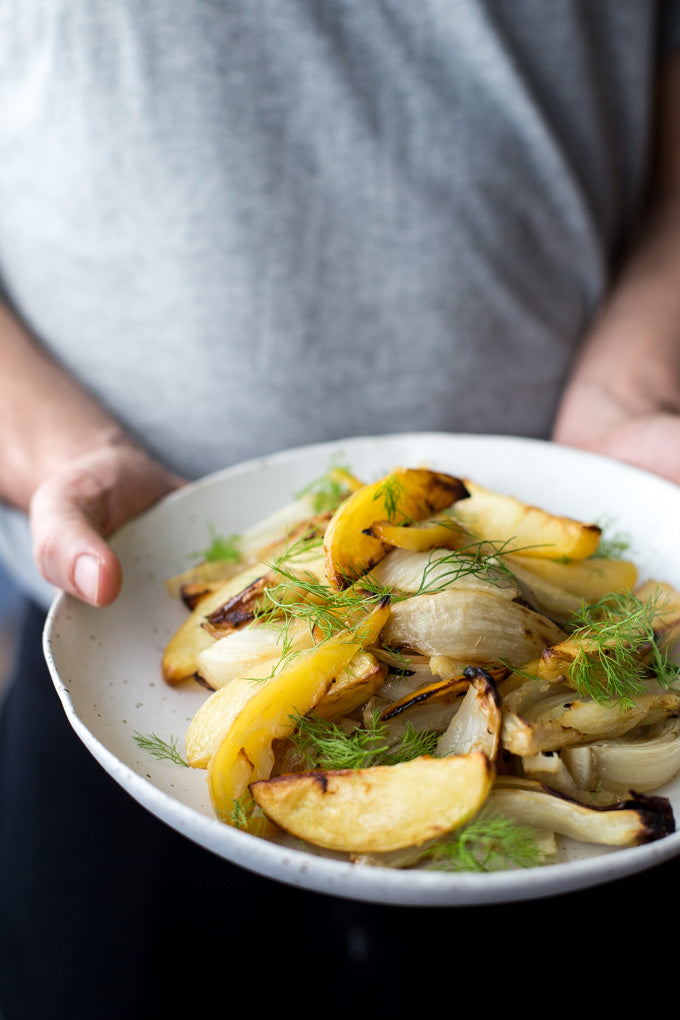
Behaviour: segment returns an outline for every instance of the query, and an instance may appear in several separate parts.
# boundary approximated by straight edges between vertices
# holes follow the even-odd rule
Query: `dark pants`
[[[463,990],[487,1013],[493,994],[503,1003],[503,966],[524,989],[542,954],[566,981],[574,981],[573,965],[590,966],[612,993],[611,977],[602,974],[603,955],[621,942],[620,966],[634,948],[655,940],[656,922],[675,913],[677,870],[673,863],[601,888],[522,904],[444,909],[377,907],[300,891],[246,872],[189,843],[141,808],[109,778],[69,728],[41,655],[42,614],[29,606],[24,623],[15,679],[6,700],[0,728],[0,1013],[4,1020],[97,1020],[209,1015],[217,1006],[222,1016],[243,1004],[259,1017],[267,1006],[311,1017],[412,1015],[412,995],[426,1012],[447,1001],[455,1013]]]

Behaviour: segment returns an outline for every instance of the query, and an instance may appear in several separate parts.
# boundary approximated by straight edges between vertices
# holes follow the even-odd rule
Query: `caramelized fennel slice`
[[[377,585],[410,595],[423,592],[452,588],[476,589],[498,594],[511,599],[520,596],[520,587],[510,571],[488,559],[480,559],[465,553],[454,553],[441,549],[422,552],[405,549],[392,549],[371,569],[370,576]]]
[[[287,657],[314,644],[313,631],[304,620],[291,620],[285,627],[264,623],[252,623],[215,640],[196,657],[196,673],[207,685],[215,690],[241,677],[259,680],[266,678],[285,662]]]
[[[589,785],[592,790],[602,789],[616,793],[628,793],[633,790],[644,793],[660,789],[680,773],[680,718],[674,715],[653,726],[643,726],[621,738],[594,741],[582,750],[588,753],[590,764],[590,776]],[[573,753],[568,748],[563,754],[567,766],[575,770],[577,766],[572,762]]]
[[[536,671],[540,678],[549,682],[561,682],[573,685],[572,673],[574,664],[578,658],[594,661],[608,653],[607,647],[613,648],[617,640],[604,641],[598,637],[594,626],[592,637],[587,633],[571,635],[555,645],[546,647],[541,654]],[[649,608],[654,643],[659,650],[670,648],[680,637],[680,593],[667,583],[649,580],[637,588],[633,594],[639,604]],[[635,652],[640,663],[644,664],[650,661],[653,648],[651,641],[641,641],[637,647],[628,640],[619,637],[618,641]],[[625,634],[625,617],[621,621]]]
[[[468,671],[469,686],[445,733],[440,736],[437,746],[437,754],[441,756],[467,754],[476,750],[481,750],[491,762],[495,763],[500,743],[502,720],[501,701],[496,686],[489,673],[481,669],[472,669]]]
[[[666,798],[637,796],[611,806],[589,807],[532,780],[513,777],[498,776],[487,800],[489,808],[500,812],[518,823],[540,829],[550,829],[563,836],[587,843],[619,847],[636,846],[657,840],[675,831],[675,821],[670,803]]]
[[[522,685],[506,694],[503,700],[502,743],[505,750],[522,757],[602,739],[622,736],[641,724],[652,724],[680,712],[680,692],[650,684],[646,693],[639,694],[632,703],[624,706],[615,698],[605,703],[577,694],[565,684],[547,685],[537,680],[526,680]]]
[[[212,644],[215,639],[203,626],[206,618],[211,612],[236,595],[267,571],[267,566],[259,562],[241,571],[236,576],[229,579],[200,601],[180,625],[165,646],[162,658],[162,674],[165,681],[173,685],[195,676],[198,655]]]
[[[418,595],[395,604],[382,636],[383,643],[389,646],[408,649],[431,656],[440,655],[461,659],[467,658],[477,663],[502,661],[518,667],[540,654],[544,647],[566,640],[566,634],[557,624],[518,602],[487,591],[449,589],[442,592]]]

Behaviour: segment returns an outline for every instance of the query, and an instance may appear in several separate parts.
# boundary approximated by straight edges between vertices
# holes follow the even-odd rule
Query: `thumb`
[[[122,581],[121,565],[116,555],[100,534],[96,523],[88,509],[73,501],[73,496],[64,494],[56,488],[46,484],[37,490],[32,502],[30,515],[34,558],[43,576],[53,585],[95,606],[103,606],[112,603],[119,593]]]
[[[95,606],[107,606],[118,596],[122,581],[121,564],[104,538],[126,521],[152,504],[165,494],[183,484],[183,480],[168,471],[134,446],[121,444],[112,448],[95,451],[71,463],[38,486],[31,500],[29,511],[35,561],[43,576],[53,585]]]

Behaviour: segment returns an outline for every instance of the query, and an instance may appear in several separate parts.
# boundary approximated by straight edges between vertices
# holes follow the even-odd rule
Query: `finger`
[[[54,487],[45,486],[35,492],[30,512],[34,557],[40,571],[51,584],[95,606],[109,605],[118,595],[122,580],[121,566],[116,556],[99,533],[97,517],[89,507],[82,506],[70,496],[64,494]]]

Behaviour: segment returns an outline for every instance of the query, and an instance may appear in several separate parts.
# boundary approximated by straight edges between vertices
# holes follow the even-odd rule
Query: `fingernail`
[[[76,562],[74,572],[74,581],[77,588],[84,599],[96,605],[99,601],[100,560],[91,554],[84,554],[79,556]]]

